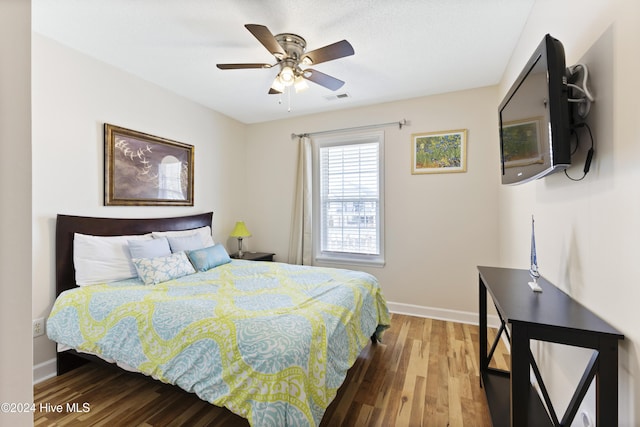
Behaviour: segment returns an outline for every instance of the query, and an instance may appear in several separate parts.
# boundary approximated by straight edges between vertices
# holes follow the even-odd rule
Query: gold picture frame
[[[444,173],[466,172],[467,134],[467,129],[412,134],[411,139],[412,159],[411,174],[417,174]]]
[[[105,155],[104,203],[107,207],[111,205],[128,206],[194,206],[194,146],[105,123],[104,125]]]

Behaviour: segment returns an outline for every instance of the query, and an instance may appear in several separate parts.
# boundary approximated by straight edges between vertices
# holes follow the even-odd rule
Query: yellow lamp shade
[[[242,238],[251,236],[251,234],[246,227],[245,223],[242,221],[238,221],[235,225],[234,229],[230,235],[232,237]]]

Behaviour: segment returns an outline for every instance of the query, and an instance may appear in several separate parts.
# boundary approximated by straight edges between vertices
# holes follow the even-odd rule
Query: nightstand
[[[243,252],[243,257],[239,257],[237,252],[230,255],[231,259],[240,259],[252,261],[268,261],[273,262],[274,253],[252,252]]]

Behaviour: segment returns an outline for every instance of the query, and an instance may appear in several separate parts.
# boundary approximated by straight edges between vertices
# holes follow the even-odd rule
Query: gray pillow
[[[131,258],[141,259],[148,258],[153,258],[170,255],[171,251],[167,237],[161,237],[159,238],[155,238],[148,240],[128,240],[128,246],[131,254]]]
[[[175,253],[182,251],[188,251],[200,249],[204,247],[202,239],[199,235],[194,234],[189,236],[167,236],[171,252]]]

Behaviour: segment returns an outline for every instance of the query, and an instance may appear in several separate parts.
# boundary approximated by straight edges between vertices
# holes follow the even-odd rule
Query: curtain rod
[[[395,122],[384,123],[354,127],[323,131],[313,132],[298,134],[292,133],[290,138],[310,137],[308,136],[323,134],[339,132],[375,128],[384,127],[392,125],[397,125],[400,130],[403,126],[407,125],[407,120],[403,118],[402,120]]]

